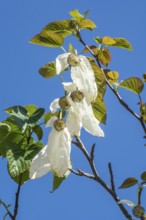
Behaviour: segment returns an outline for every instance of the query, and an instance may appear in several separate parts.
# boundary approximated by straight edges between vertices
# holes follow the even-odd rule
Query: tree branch
[[[95,181],[101,185],[112,197],[115,200],[116,204],[117,204],[124,215],[128,220],[133,220],[132,216],[131,216],[127,210],[123,205],[118,203],[120,200],[117,196],[115,192],[116,191],[114,191],[100,178],[98,172],[97,174],[96,166],[95,168],[93,157],[94,159],[94,151],[95,145],[92,146],[91,152],[90,156],[84,145],[80,139],[79,137],[75,136],[76,140],[76,142],[73,141],[72,143],[75,145],[81,150],[88,161],[88,162],[93,173],[94,178],[91,178]],[[78,174],[80,173],[75,172],[73,172],[77,175],[82,176]],[[81,173],[82,175],[83,173],[83,172]],[[84,176],[86,176],[85,174]]]
[[[116,193],[114,181],[114,176],[113,175],[112,166],[110,162],[108,165],[110,175],[111,185],[112,191],[115,192],[116,195]]]
[[[113,93],[117,98],[122,106],[134,116],[140,123],[143,129],[145,134],[146,134],[146,126],[144,122],[143,117],[141,117],[134,112],[128,105],[121,97],[119,93],[117,93],[119,92],[115,90],[109,82],[108,79],[107,79],[103,69],[102,68],[100,63],[97,57],[87,44],[85,43],[80,34],[79,32],[78,34],[79,40],[88,50],[95,59],[103,74],[106,82],[108,86]]]
[[[15,200],[14,214],[12,220],[16,220],[16,217],[18,213],[19,203],[19,199],[21,187],[22,179],[22,174],[20,174],[20,176],[17,190]]]

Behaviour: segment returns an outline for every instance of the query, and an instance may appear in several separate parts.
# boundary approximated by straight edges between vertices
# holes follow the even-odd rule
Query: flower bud
[[[63,98],[62,96],[59,100],[59,106],[63,109],[69,109],[70,105],[70,104],[67,98],[64,96]]]
[[[75,67],[79,65],[80,61],[80,59],[78,55],[74,54],[70,54],[67,59],[67,63],[71,66]]]
[[[84,95],[81,91],[77,90],[75,91],[73,91],[70,96],[74,102],[81,102],[83,100],[84,96]]]
[[[63,119],[59,119],[55,121],[54,124],[54,128],[58,131],[62,131],[66,126],[66,124],[64,120]]]
[[[145,211],[143,207],[139,205],[138,205],[134,207],[132,211],[135,217],[139,218],[143,217]]]

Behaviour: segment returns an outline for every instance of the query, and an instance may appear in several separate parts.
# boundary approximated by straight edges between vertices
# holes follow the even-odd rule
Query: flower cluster
[[[56,60],[56,71],[58,75],[67,68],[70,67],[71,73],[71,78],[73,82],[67,82],[62,83],[65,91],[65,96],[56,99],[51,103],[50,108],[51,112],[54,113],[60,110],[60,111],[65,110],[67,113],[65,120],[54,116],[48,121],[47,126],[52,126],[52,129],[49,135],[48,139],[48,143],[34,158],[31,164],[30,171],[30,179],[38,178],[44,175],[50,171],[54,172],[57,176],[61,177],[65,176],[68,172],[68,170],[71,166],[70,159],[71,145],[71,141],[73,136],[80,136],[81,129],[82,127],[88,132],[93,135],[103,137],[104,133],[100,127],[99,122],[94,115],[92,109],[91,102],[95,100],[98,92],[93,70],[88,60],[85,56],[79,56],[76,54],[66,53],[58,56]]]

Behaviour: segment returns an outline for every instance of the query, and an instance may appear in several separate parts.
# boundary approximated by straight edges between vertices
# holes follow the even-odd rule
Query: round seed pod
[[[77,90],[75,91],[73,91],[70,96],[74,102],[81,102],[83,100],[84,96],[84,95],[81,91]]]
[[[70,54],[67,59],[67,63],[71,66],[75,67],[79,65],[80,61],[80,59],[78,55],[74,54]]]
[[[134,207],[132,211],[135,217],[139,218],[143,217],[145,210],[142,206],[138,205]]]
[[[63,98],[62,96],[59,100],[59,106],[63,109],[69,109],[70,105],[70,104],[67,98],[64,96]]]
[[[62,131],[66,126],[66,124],[64,120],[62,119],[59,119],[55,120],[54,124],[54,128],[58,131]]]

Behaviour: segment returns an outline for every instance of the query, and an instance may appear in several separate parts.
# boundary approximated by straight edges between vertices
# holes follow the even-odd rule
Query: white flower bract
[[[30,169],[30,178],[33,179],[38,178],[44,175],[50,171],[53,171],[57,176],[62,177],[63,177],[68,170],[70,166],[70,161],[71,141],[71,136],[66,126],[62,131],[58,131],[53,127],[49,135],[47,144],[34,158],[31,164]],[[49,126],[53,126],[54,122],[56,119],[55,115],[49,121],[47,124]]]
[[[95,100],[97,96],[97,85],[96,85],[94,73],[90,64],[88,60],[85,56],[79,55],[80,61],[79,65],[75,66],[71,66],[71,77],[73,81],[76,85],[78,89],[82,92],[83,92],[86,97],[87,101],[89,101],[90,102]],[[67,61],[68,58],[71,53],[66,53],[58,56],[56,60],[56,73],[59,74],[66,69],[69,65]]]
[[[100,123],[96,118],[94,115],[92,108],[91,103],[86,101],[86,98],[85,98],[80,102],[74,102],[70,96],[69,94],[67,97],[70,104],[71,105],[68,111],[68,115],[66,121],[66,122],[68,129],[72,136],[75,135],[80,136],[80,131],[82,127],[84,127],[86,131],[96,136],[104,136],[104,133],[102,129],[100,128],[99,123]],[[64,89],[68,92],[73,92],[76,88],[76,87],[75,83],[63,83],[64,87]],[[51,103],[50,108],[50,109],[53,113],[56,112],[59,107],[58,100],[60,99],[56,99]]]

